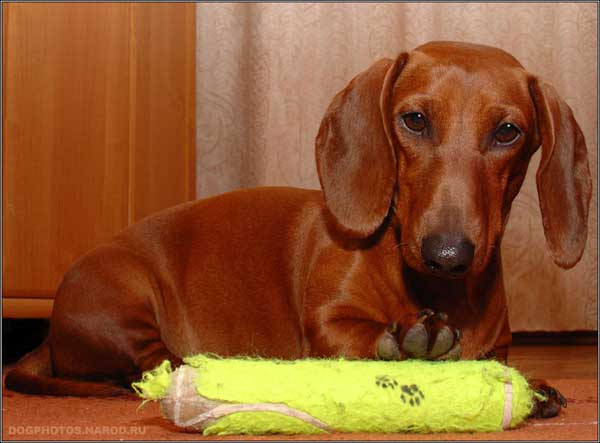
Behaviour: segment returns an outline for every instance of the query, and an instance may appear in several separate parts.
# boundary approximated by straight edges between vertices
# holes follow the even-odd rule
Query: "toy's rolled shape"
[[[289,361],[236,358],[225,359],[201,355],[184,359],[186,364],[171,372],[169,362],[164,362],[157,368],[144,374],[142,382],[132,384],[138,394],[147,399],[160,400],[163,415],[180,427],[206,434],[250,434],[257,435],[270,433],[309,434],[332,432],[454,432],[495,431],[515,427],[525,420],[532,409],[535,393],[530,388],[526,379],[515,370],[494,361],[431,362],[415,361],[392,362],[349,360],[305,360]]]

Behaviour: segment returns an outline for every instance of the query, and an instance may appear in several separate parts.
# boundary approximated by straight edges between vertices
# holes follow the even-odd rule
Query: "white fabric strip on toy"
[[[283,404],[269,403],[258,403],[254,404],[244,404],[222,405],[217,407],[181,424],[182,427],[189,427],[203,424],[207,421],[217,419],[234,413],[243,412],[273,412],[282,414],[299,419],[324,431],[328,432],[332,432],[331,428],[323,422],[304,412],[287,406]]]
[[[506,380],[504,384],[505,392],[504,407],[504,411],[502,425],[503,429],[509,429],[512,418],[513,389],[512,381],[510,375],[509,369],[507,367],[505,370]]]
[[[181,370],[185,367],[181,367],[173,373],[173,382],[175,390],[174,417],[174,421],[177,426],[185,428],[192,427],[199,427],[203,428],[210,422],[234,413],[243,412],[271,412],[278,413],[298,419],[316,427],[326,432],[332,432],[332,429],[325,423],[307,413],[280,403],[231,404],[221,404],[186,421],[182,421],[181,412],[181,399],[186,397],[183,391],[189,386],[193,386],[193,380],[192,376],[196,375],[195,370]]]

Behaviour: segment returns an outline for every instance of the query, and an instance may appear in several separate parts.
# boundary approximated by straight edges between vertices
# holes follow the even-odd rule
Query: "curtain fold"
[[[381,57],[391,57],[431,40],[457,40],[497,46],[511,53],[531,72],[552,83],[572,108],[586,138],[593,184],[588,243],[582,260],[574,269],[565,271],[555,266],[546,251],[535,183],[539,152],[534,156],[521,192],[514,203],[502,250],[511,323],[514,331],[552,331],[597,330],[597,19],[597,5],[590,3],[456,3],[433,4],[403,3],[281,3],[229,4],[201,3],[197,6],[197,197],[201,198],[244,187],[275,185],[319,188],[314,156],[314,141],[320,121],[331,99],[359,72]]]

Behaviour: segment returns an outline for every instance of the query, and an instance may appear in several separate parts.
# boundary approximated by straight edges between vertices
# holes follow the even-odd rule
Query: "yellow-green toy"
[[[204,354],[183,359],[186,364],[173,371],[168,361],[143,375],[142,381],[132,384],[137,393],[146,400],[160,400],[163,415],[180,427],[201,432],[207,435],[246,434],[257,435],[274,433],[289,434],[314,434],[332,432],[370,432],[385,433],[408,432],[452,432],[497,431],[515,427],[524,421],[532,410],[535,393],[530,388],[526,379],[516,370],[494,361],[466,361],[440,362],[413,360],[394,362],[368,360],[312,359],[290,361],[247,358],[221,358]]]

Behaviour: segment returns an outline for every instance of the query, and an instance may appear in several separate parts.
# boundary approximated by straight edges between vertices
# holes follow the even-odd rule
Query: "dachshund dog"
[[[202,352],[282,358],[329,357],[400,359],[466,359],[495,358],[506,361],[511,338],[503,283],[500,244],[513,200],[522,185],[532,153],[542,147],[537,186],[547,247],[556,265],[567,269],[577,263],[585,248],[591,183],[585,141],[569,107],[550,86],[526,71],[512,55],[495,48],[465,43],[431,42],[393,59],[381,59],[359,74],[335,97],[324,115],[316,140],[316,161],[322,191],[277,187],[242,190],[174,207],[142,220],[79,259],[64,276],[56,296],[48,337],[40,347],[24,357],[6,377],[6,387],[23,392],[62,395],[117,395],[127,391],[124,386],[167,358],[176,366],[183,356]],[[564,398],[541,381],[538,386],[552,397],[535,411],[538,416],[556,415]]]

